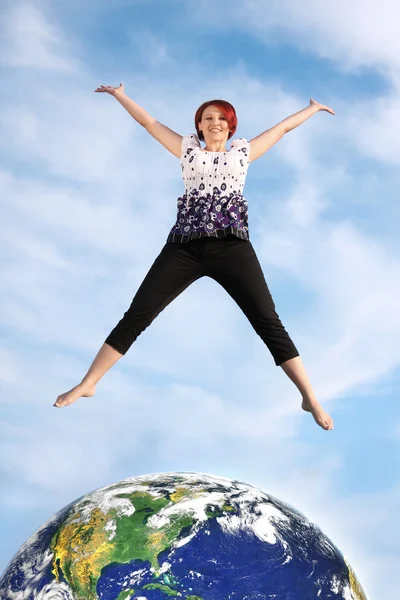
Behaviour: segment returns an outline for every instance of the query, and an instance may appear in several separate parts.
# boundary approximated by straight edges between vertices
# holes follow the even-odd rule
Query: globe
[[[40,527],[23,545],[10,562],[0,580],[0,599],[5,600],[158,600],[172,598],[191,600],[296,600],[321,599],[365,600],[366,596],[352,569],[341,553],[320,529],[295,509],[257,488],[239,481],[197,473],[160,473],[133,477],[91,492],[62,509]]]

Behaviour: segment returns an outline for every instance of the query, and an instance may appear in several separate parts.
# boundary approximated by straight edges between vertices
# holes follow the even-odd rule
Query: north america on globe
[[[302,600],[315,599],[366,600],[366,596],[351,566],[329,538],[313,523],[292,507],[259,489],[245,483],[216,476],[194,473],[160,473],[129,478],[89,493],[62,509],[40,527],[23,545],[12,559],[0,579],[0,600],[159,600],[176,597],[185,600]]]

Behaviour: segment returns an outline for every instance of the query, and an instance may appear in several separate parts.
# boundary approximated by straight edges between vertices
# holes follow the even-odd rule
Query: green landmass
[[[103,567],[112,563],[126,563],[135,560],[146,562],[154,569],[156,576],[159,570],[158,555],[168,549],[184,529],[194,524],[193,517],[184,513],[171,515],[168,523],[158,529],[153,529],[147,526],[148,519],[173,502],[181,500],[184,496],[193,497],[191,491],[180,487],[170,498],[156,497],[147,492],[135,492],[131,494],[121,494],[116,497],[129,499],[135,509],[132,515],[120,516],[114,508],[107,515],[97,508],[92,510],[90,520],[86,522],[79,521],[83,514],[79,512],[72,513],[53,536],[49,547],[54,553],[53,572],[57,582],[63,574],[78,600],[97,600],[96,587]],[[115,540],[119,543],[108,540],[109,532],[104,528],[108,521],[114,521],[116,528]]]
[[[150,583],[143,586],[143,589],[158,589],[170,596],[179,596],[183,595],[180,592],[173,590],[168,586],[163,584],[154,583]]]
[[[116,600],[130,600],[132,597],[134,593],[134,592],[133,588],[132,590],[125,590],[121,591]]]

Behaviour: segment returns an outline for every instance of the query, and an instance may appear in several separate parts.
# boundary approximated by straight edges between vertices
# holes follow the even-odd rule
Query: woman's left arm
[[[327,106],[321,104],[310,98],[310,105],[306,108],[288,117],[273,127],[267,130],[258,136],[250,140],[250,152],[249,161],[251,162],[261,156],[282,138],[284,134],[297,127],[317,112],[322,111],[326,111],[332,114],[336,114],[333,110]]]

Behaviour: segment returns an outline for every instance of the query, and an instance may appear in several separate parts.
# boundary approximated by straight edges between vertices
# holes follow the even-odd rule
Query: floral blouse
[[[248,204],[242,194],[249,163],[250,142],[243,137],[232,141],[230,152],[213,152],[201,150],[200,140],[196,134],[191,134],[183,137],[182,141],[181,164],[182,174],[186,192],[177,200],[177,219],[168,236],[167,242],[184,242],[201,237],[224,237],[229,234],[233,234],[242,239],[249,239],[248,228]]]

